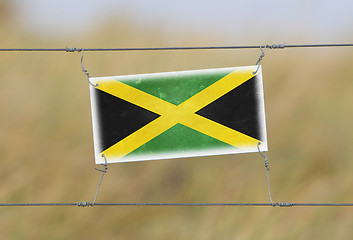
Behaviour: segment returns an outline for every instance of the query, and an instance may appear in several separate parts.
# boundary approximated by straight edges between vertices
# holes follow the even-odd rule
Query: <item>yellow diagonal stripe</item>
[[[117,143],[109,148],[102,152],[105,156],[119,157],[119,158],[124,156],[128,154],[141,146],[147,142],[158,136],[158,135],[172,127],[176,124],[175,121],[170,121],[169,117],[161,116],[138,130]]]
[[[238,148],[242,148],[255,145],[260,141],[249,136],[239,132],[220,124],[208,119],[196,114],[191,114],[187,116],[190,119],[180,121],[180,123],[186,126],[196,130],[214,138],[222,141],[228,144]]]
[[[125,84],[114,79],[106,78],[100,80],[96,88],[129,102],[158,114],[162,115],[101,153],[107,156],[118,157],[120,158],[125,156],[159,135],[175,125],[179,123],[238,148],[253,146],[259,142],[258,140],[213,121],[196,114],[196,112],[245,82],[254,76],[250,70],[236,70],[229,74],[177,106],[173,104],[142,91]]]
[[[166,101],[149,94],[138,89],[132,87],[116,80],[111,78],[104,78],[103,80],[99,81],[97,89],[101,90],[112,95],[151,111],[160,115],[167,115],[175,109],[175,105]]]
[[[236,70],[231,73],[227,75],[211,85],[182,103],[179,106],[189,110],[195,112],[199,110],[214,101],[227,93],[245,82],[254,76],[252,71],[243,71]]]

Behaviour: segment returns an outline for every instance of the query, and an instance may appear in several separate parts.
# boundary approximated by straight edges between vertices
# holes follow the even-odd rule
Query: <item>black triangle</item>
[[[195,113],[247,135],[259,140],[262,140],[259,115],[258,113],[259,109],[259,97],[257,93],[257,77],[255,76],[210,104],[201,109]]]
[[[124,100],[97,89],[92,90],[95,102],[94,102],[97,114],[96,119],[97,121],[96,126],[98,129],[100,138],[99,141],[100,146],[98,148],[100,153],[126,137],[160,116],[160,115],[154,113]]]

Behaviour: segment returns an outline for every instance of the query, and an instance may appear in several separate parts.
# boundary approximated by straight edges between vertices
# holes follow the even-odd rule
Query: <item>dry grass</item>
[[[0,115],[1,187],[0,202],[63,202],[92,201],[100,175],[94,169],[93,146],[88,85],[80,69],[79,53],[0,53],[1,74],[0,89],[1,110]],[[323,49],[289,50],[268,51],[263,63],[263,71],[271,172],[272,192],[275,201],[313,202],[353,202],[353,194],[351,188],[353,163],[351,149],[353,138],[352,120],[353,76],[350,60],[353,54],[351,49]],[[2,239],[271,239],[348,239],[353,234],[351,208],[298,208],[186,207],[102,207],[88,208],[66,207],[8,208],[2,207],[0,217],[0,235]],[[98,197],[98,202],[268,202],[263,160],[259,154],[240,155],[118,164],[110,165]],[[85,66],[93,76],[113,75],[249,65],[254,64],[260,52],[256,51],[231,51],[95,53],[86,53]],[[44,39],[19,31],[2,34],[3,47],[103,46],[165,46],[170,43],[160,32],[151,30],[142,32],[125,22],[124,25],[116,25],[104,28],[100,31],[69,42]],[[202,36],[180,36],[174,43],[180,45],[207,43]],[[2,24],[0,31],[5,32],[9,26]],[[212,45],[217,42],[209,38]]]

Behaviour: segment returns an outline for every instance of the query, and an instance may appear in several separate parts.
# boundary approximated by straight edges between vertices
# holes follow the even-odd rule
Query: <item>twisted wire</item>
[[[81,52],[82,50],[87,51],[160,51],[183,50],[216,50],[239,49],[254,49],[265,48],[274,49],[297,48],[309,48],[332,47],[353,47],[353,43],[330,43],[328,44],[294,44],[290,45],[284,44],[254,45],[242,46],[241,45],[237,46],[206,46],[184,47],[147,47],[125,48],[67,48],[69,47],[63,48],[0,48],[0,51],[5,52]]]
[[[100,206],[156,206],[154,207],[163,206],[171,206],[182,207],[197,206],[204,207],[215,206],[244,207],[254,207],[258,206],[267,207],[353,207],[353,203],[304,203],[282,202],[278,202],[273,204],[269,203],[95,203],[95,204],[88,202],[78,202],[74,203],[0,203],[0,207],[34,207],[45,206],[49,207],[54,206],[75,206],[79,207]]]

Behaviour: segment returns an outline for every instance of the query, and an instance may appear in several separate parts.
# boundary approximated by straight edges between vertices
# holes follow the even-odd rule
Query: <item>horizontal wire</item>
[[[351,44],[317,44],[291,45],[281,44],[263,45],[241,46],[215,46],[193,47],[165,47],[133,48],[57,48],[1,48],[0,51],[7,52],[17,51],[20,52],[61,52],[59,51],[70,52],[95,51],[148,51],[171,50],[199,50],[244,49],[268,48],[271,49],[298,48],[334,47],[352,47],[353,43]],[[283,207],[306,206],[314,207],[321,206],[353,206],[353,203],[294,203],[290,202],[278,203],[100,203],[80,202],[75,203],[4,203],[0,203],[0,207],[3,206],[79,206],[83,207],[90,206],[268,206],[277,207],[275,206]]]
[[[77,204],[75,203],[4,203],[0,204],[0,206],[77,206]]]
[[[230,49],[251,49],[266,48],[273,49],[296,48],[305,48],[328,47],[352,47],[353,43],[343,44],[339,44],[335,43],[333,44],[301,44],[289,45],[283,44],[261,45],[237,46],[207,46],[185,47],[148,47],[142,48],[144,47],[130,48],[0,48],[0,51],[9,52],[16,51],[23,52],[21,51],[36,52],[61,52],[59,51],[68,52],[81,52],[82,50],[87,51],[160,51],[167,50],[165,51],[178,50],[220,50],[225,49],[223,50]]]
[[[145,206],[201,206],[262,206],[269,207],[267,206],[276,207],[276,206],[283,207],[338,207],[338,206],[342,207],[353,206],[353,203],[294,203],[290,202],[276,203],[270,204],[272,203],[100,203],[80,202],[75,203],[4,203],[0,204],[0,207],[13,206],[13,207],[20,206],[79,206],[83,207],[90,206]]]

